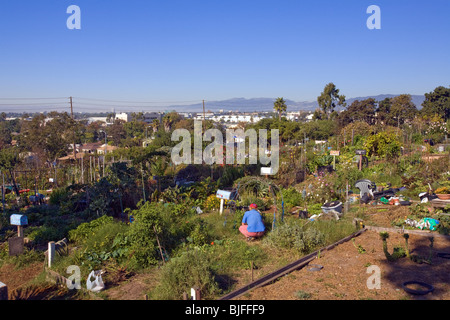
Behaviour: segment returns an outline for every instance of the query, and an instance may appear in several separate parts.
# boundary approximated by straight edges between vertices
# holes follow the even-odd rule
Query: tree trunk
[[[20,197],[20,193],[15,181],[14,176],[12,170],[13,169],[9,169],[10,177],[11,175],[11,180],[13,184],[14,190],[15,191],[17,196]]]

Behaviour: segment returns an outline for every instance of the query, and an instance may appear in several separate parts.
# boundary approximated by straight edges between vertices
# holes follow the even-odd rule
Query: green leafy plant
[[[69,240],[72,241],[82,243],[95,234],[96,231],[102,227],[113,222],[113,218],[108,216],[103,216],[90,222],[83,223],[79,225],[76,229],[69,231]]]
[[[392,262],[397,260],[402,257],[406,256],[406,254],[405,250],[401,247],[395,247],[393,248],[393,252],[391,255],[388,250],[387,239],[389,238],[389,234],[386,232],[380,232],[380,236],[382,240],[383,244],[383,251],[388,261]]]
[[[393,132],[388,132],[382,131],[378,133],[367,138],[365,144],[365,148],[368,152],[368,155],[374,155],[391,159],[399,155],[400,151],[401,145],[395,133]]]
[[[414,262],[421,264],[421,263],[432,264],[433,249],[434,243],[434,238],[432,237],[429,238],[430,243],[429,248],[430,248],[428,257],[426,258],[416,255],[411,255],[409,250],[409,246],[408,242],[409,236],[408,234],[404,234],[403,236],[405,240],[406,246],[406,256]]]
[[[160,282],[156,288],[152,292],[153,298],[159,300],[179,300],[183,298],[183,292],[189,293],[192,287],[198,287],[203,298],[207,299],[220,292],[218,284],[216,281],[216,275],[214,271],[211,267],[211,262],[208,254],[199,250],[189,250],[182,253],[177,257],[171,259],[163,268]]]
[[[325,243],[325,235],[316,229],[314,228],[308,228],[304,229],[300,223],[286,222],[281,224],[274,230],[268,234],[264,240],[268,245],[289,249],[294,249],[302,253],[309,253]]]
[[[362,254],[367,252],[366,251],[362,246],[361,244],[356,245],[355,240],[353,237],[352,242],[355,247],[356,249],[357,247],[358,253]]]
[[[296,291],[294,295],[297,299],[302,300],[307,300],[311,298],[311,294],[307,292],[302,290],[297,290],[299,291]]]

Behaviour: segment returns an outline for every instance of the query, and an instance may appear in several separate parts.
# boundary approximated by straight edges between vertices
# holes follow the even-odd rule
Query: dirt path
[[[302,298],[317,300],[388,300],[411,299],[442,300],[450,300],[450,260],[438,257],[437,252],[450,252],[450,238],[435,238],[433,252],[432,265],[416,263],[405,257],[393,262],[388,262],[383,251],[379,233],[372,231],[367,231],[355,239],[355,244],[351,241],[340,245],[324,254],[320,259],[316,259],[303,269],[295,271],[281,278],[274,283],[254,290],[238,299],[243,300],[292,300]],[[432,293],[422,296],[408,294],[402,288],[403,282],[412,280],[421,281],[433,285],[435,289]],[[428,256],[430,243],[427,237],[410,234],[409,245],[412,254],[423,256]],[[368,289],[367,280],[372,274],[367,273],[368,266],[379,266],[381,273],[381,289]],[[392,253],[394,246],[405,246],[405,242],[401,234],[391,233],[388,242],[388,250]],[[309,271],[312,264],[318,264],[324,267],[319,271]],[[365,253],[359,253],[356,246],[360,245],[365,249]]]
[[[145,295],[152,290],[157,282],[158,273],[140,273],[142,274],[137,274],[122,282],[118,285],[107,289],[103,292],[110,300],[146,300]]]
[[[43,262],[37,262],[20,269],[16,269],[14,265],[8,264],[3,265],[0,269],[0,281],[4,283],[8,286],[8,292],[9,294],[16,289],[27,285],[43,271]]]

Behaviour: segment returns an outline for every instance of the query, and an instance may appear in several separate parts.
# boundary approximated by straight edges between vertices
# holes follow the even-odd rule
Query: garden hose
[[[425,295],[433,291],[434,291],[434,287],[431,285],[423,282],[417,281],[407,281],[402,284],[403,289],[408,293],[416,295]],[[426,290],[419,290],[408,288],[409,285],[411,285],[414,284],[424,288],[426,288]]]

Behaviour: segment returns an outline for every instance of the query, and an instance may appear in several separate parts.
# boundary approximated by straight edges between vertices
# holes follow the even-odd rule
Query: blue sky
[[[450,86],[450,19],[450,0],[419,1],[389,0],[298,1],[280,0],[167,0],[163,1],[143,0],[51,0],[16,0],[0,2],[0,97],[80,97],[117,100],[174,102],[180,101],[219,100],[231,98],[282,97],[298,101],[314,101],[327,83],[332,82],[348,97],[384,94],[425,94],[440,85]],[[381,30],[370,30],[366,27],[367,7],[374,4],[381,8]],[[81,8],[81,30],[70,30],[66,27],[67,7],[73,4]]]

